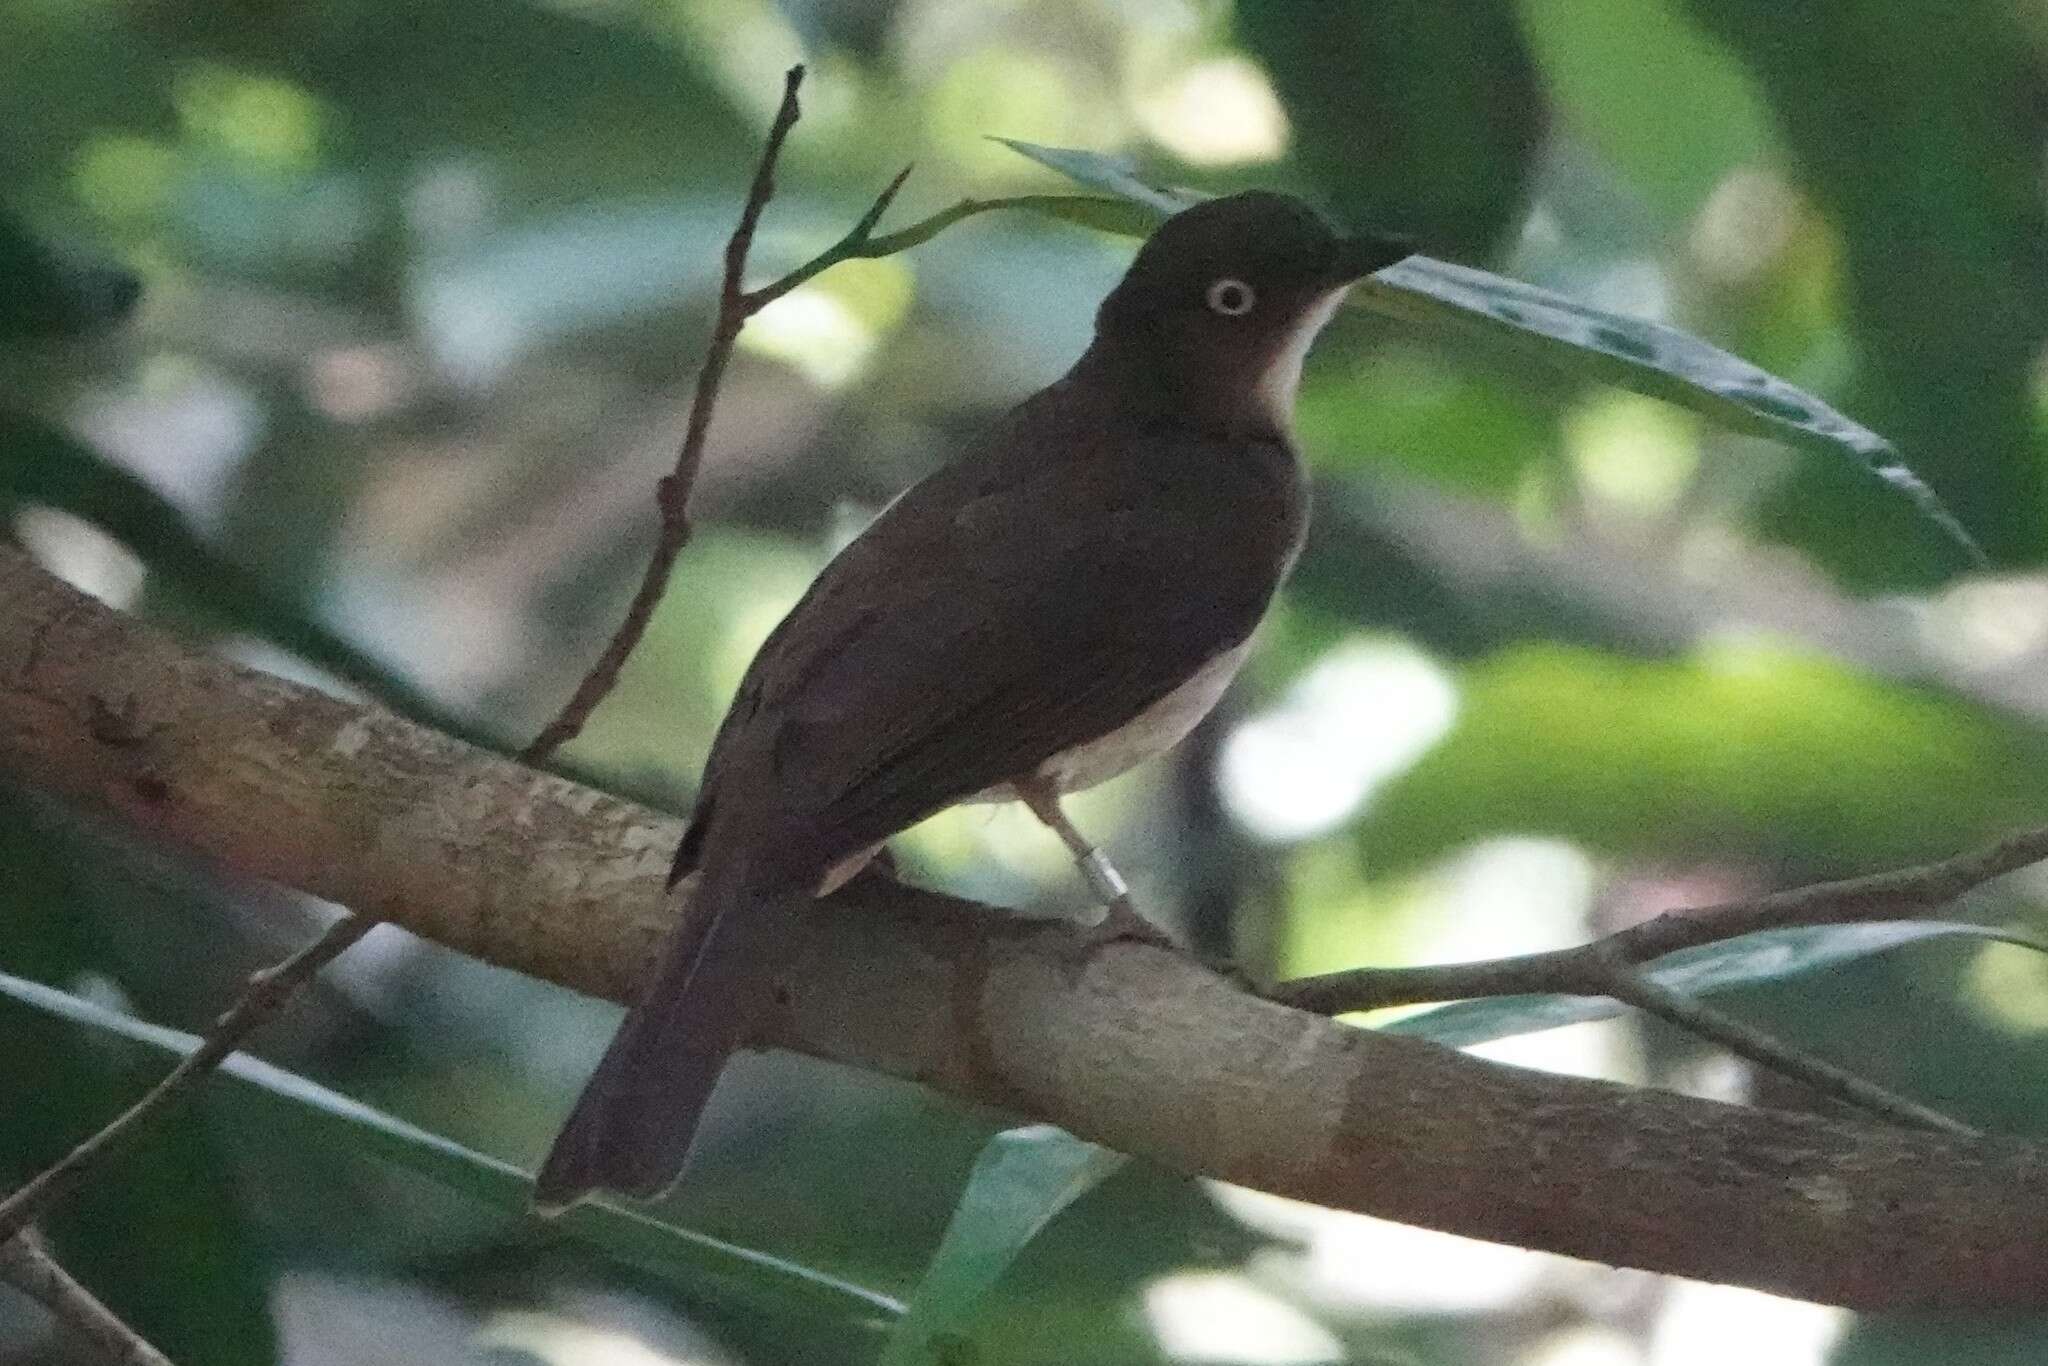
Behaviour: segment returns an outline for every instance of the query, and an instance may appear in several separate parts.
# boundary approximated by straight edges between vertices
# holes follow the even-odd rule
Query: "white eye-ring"
[[[1249,313],[1255,305],[1256,297],[1254,290],[1244,281],[1229,276],[1217,280],[1210,285],[1206,293],[1207,306],[1214,312],[1225,317],[1236,317]]]

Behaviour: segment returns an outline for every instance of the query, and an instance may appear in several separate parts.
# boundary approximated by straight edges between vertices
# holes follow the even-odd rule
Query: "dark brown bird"
[[[888,838],[946,806],[975,799],[1021,798],[1083,856],[1092,852],[1060,814],[1057,796],[1104,780],[1175,744],[1218,700],[1302,542],[1308,499],[1288,429],[1304,353],[1351,282],[1408,254],[1388,238],[1340,236],[1310,207],[1285,195],[1251,191],[1185,209],[1158,228],[1099,311],[1094,341],[1066,376],[1019,405],[971,452],[909,489],[839,554],[758,652],[715,741],[670,884],[694,871],[699,881],[649,988],[630,1012],[555,1143],[537,1181],[536,1204],[557,1209],[598,1187],[652,1197],[675,1180],[723,1062],[759,1022],[787,959],[796,907],[856,874]],[[1083,858],[1100,888],[1106,864]]]

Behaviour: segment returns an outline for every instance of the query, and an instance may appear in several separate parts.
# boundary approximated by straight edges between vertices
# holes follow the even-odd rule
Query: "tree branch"
[[[2035,1146],[1768,1111],[1499,1066],[1426,1043],[1352,1028],[1244,994],[1179,954],[1121,941],[1077,957],[1069,929],[1007,919],[987,908],[865,877],[806,917],[797,991],[772,1022],[771,1043],[916,1080],[960,1098],[1026,1114],[1171,1168],[1470,1236],[1860,1308],[2048,1308],[2048,1155]],[[15,549],[0,547],[0,773],[240,873],[295,886],[497,964],[623,1001],[641,981],[671,915],[658,892],[680,824],[649,810],[488,754],[385,713],[194,653],[52,580]],[[119,707],[132,696],[137,740],[112,744],[96,729],[94,701]]]
[[[101,1359],[115,1366],[172,1366],[171,1362],[65,1271],[31,1233],[0,1243],[0,1276],[49,1309],[53,1316],[85,1340]]]
[[[1966,1134],[1976,1131],[1952,1118],[1794,1047],[1696,1000],[1666,989],[1638,969],[1640,965],[1679,950],[1785,926],[1890,920],[1935,911],[1983,883],[2048,857],[2048,826],[1937,863],[1789,890],[1742,902],[1670,912],[1594,941],[1562,950],[1468,963],[1348,970],[1278,983],[1263,993],[1271,1000],[1330,1016],[1392,1005],[1529,994],[1605,995],[1694,1032],[1747,1059],[1839,1099],[1902,1123]]]
[[[2048,858],[2048,825],[1939,862],[1787,890],[1744,901],[1667,912],[1594,941],[1571,948],[1475,962],[1403,968],[1361,968],[1295,979],[1274,985],[1263,994],[1273,1001],[1321,1014],[1335,1015],[1397,1005],[1522,994],[1612,995],[1613,963],[1642,964],[1678,951],[1772,929],[1798,925],[1858,923],[1911,918],[1937,911],[1978,886]]]

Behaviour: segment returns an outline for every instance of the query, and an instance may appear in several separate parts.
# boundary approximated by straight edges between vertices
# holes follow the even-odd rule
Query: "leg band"
[[[1105,902],[1114,902],[1129,895],[1129,889],[1101,849],[1090,849],[1086,856],[1076,861],[1092,890]]]

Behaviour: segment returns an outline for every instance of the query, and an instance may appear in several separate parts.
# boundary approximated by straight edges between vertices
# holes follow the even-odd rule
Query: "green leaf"
[[[38,241],[13,215],[0,210],[0,339],[66,335],[92,331],[119,322],[130,310],[142,291],[138,278],[127,271],[67,253]]]
[[[1723,350],[1668,325],[1597,309],[1553,292],[1490,273],[1425,257],[1412,257],[1361,283],[1350,296],[1355,304],[1397,318],[1443,326],[1551,367],[1563,376],[1606,383],[1685,407],[1729,428],[1854,462],[1902,495],[1976,566],[1987,563],[1982,549],[1943,503],[1898,457],[1891,444],[1812,395]]]
[[[867,1330],[877,1329],[905,1312],[895,1299],[787,1260],[664,1223],[643,1213],[586,1202],[554,1221],[554,1226],[618,1259],[700,1292],[708,1281],[772,1300],[785,1308],[831,1312]],[[311,1133],[348,1157],[374,1156],[416,1172],[516,1218],[530,1217],[531,1176],[515,1166],[426,1131],[247,1054],[233,1054],[220,1071],[262,1096],[290,1102],[288,1113],[314,1121]],[[177,1058],[198,1046],[197,1036],[139,1021],[38,983],[0,973],[0,994],[28,1007],[123,1038]]]
[[[1683,11],[1741,62],[1764,95],[1802,195],[1829,219],[1838,295],[1856,360],[1842,397],[1895,441],[2002,564],[2035,564],[2047,549],[2048,464],[2042,458],[2038,365],[2048,320],[2048,276],[2039,267],[2048,221],[2040,190],[2038,129],[2013,109],[2027,108],[2040,79],[2031,15],[1994,0],[1879,0],[1817,6],[1793,23],[1769,0],[1682,0]],[[1809,468],[1782,490],[1763,516],[1766,529],[1821,556],[1850,581],[1886,589],[1911,580],[1892,552],[1901,535],[1848,496],[1826,468]]]
[[[1976,566],[1987,562],[1978,544],[1928,487],[1901,462],[1891,444],[1818,399],[1761,369],[1678,329],[1643,319],[1606,312],[1536,286],[1422,255],[1384,269],[1352,290],[1350,305],[1416,324],[1439,327],[1526,361],[1535,361],[1568,378],[1601,382],[1674,403],[1726,426],[1850,461],[1904,496]],[[1196,201],[1193,195],[1148,184],[1120,159],[1008,140],[1013,150],[1091,187],[1117,193],[1166,215]]]
[[[1660,985],[1690,997],[1797,978],[1863,957],[1887,952],[1908,944],[1958,937],[2009,943],[2048,953],[2048,943],[1993,927],[1938,921],[1896,921],[1859,924],[1802,926],[1766,931],[1676,952],[1646,966],[1644,974]],[[1621,1014],[1625,1008],[1611,998],[1549,995],[1526,995],[1457,1002],[1394,1020],[1381,1027],[1385,1032],[1412,1035],[1458,1048]]]
[[[1520,226],[1550,119],[1547,95],[1528,54],[1524,23],[1513,0],[1386,0],[1324,7],[1305,23],[1301,0],[1236,0],[1231,18],[1242,45],[1266,70],[1292,131],[1287,158],[1339,218],[1398,232],[1454,259],[1485,259]]]
[[[1192,191],[1163,186],[1144,179],[1129,159],[1074,149],[1053,147],[1001,137],[993,139],[1026,157],[1081,184],[1122,197],[1149,208],[1161,216],[1172,215],[1201,201],[1205,196]]]
[[[1122,1166],[1125,1156],[1083,1141],[1049,1124],[1007,1130],[991,1139],[976,1160],[959,1203],[929,1267],[884,1350],[879,1366],[921,1366],[953,1362],[966,1327],[1000,1277],[1032,1239],[1059,1213]]]

